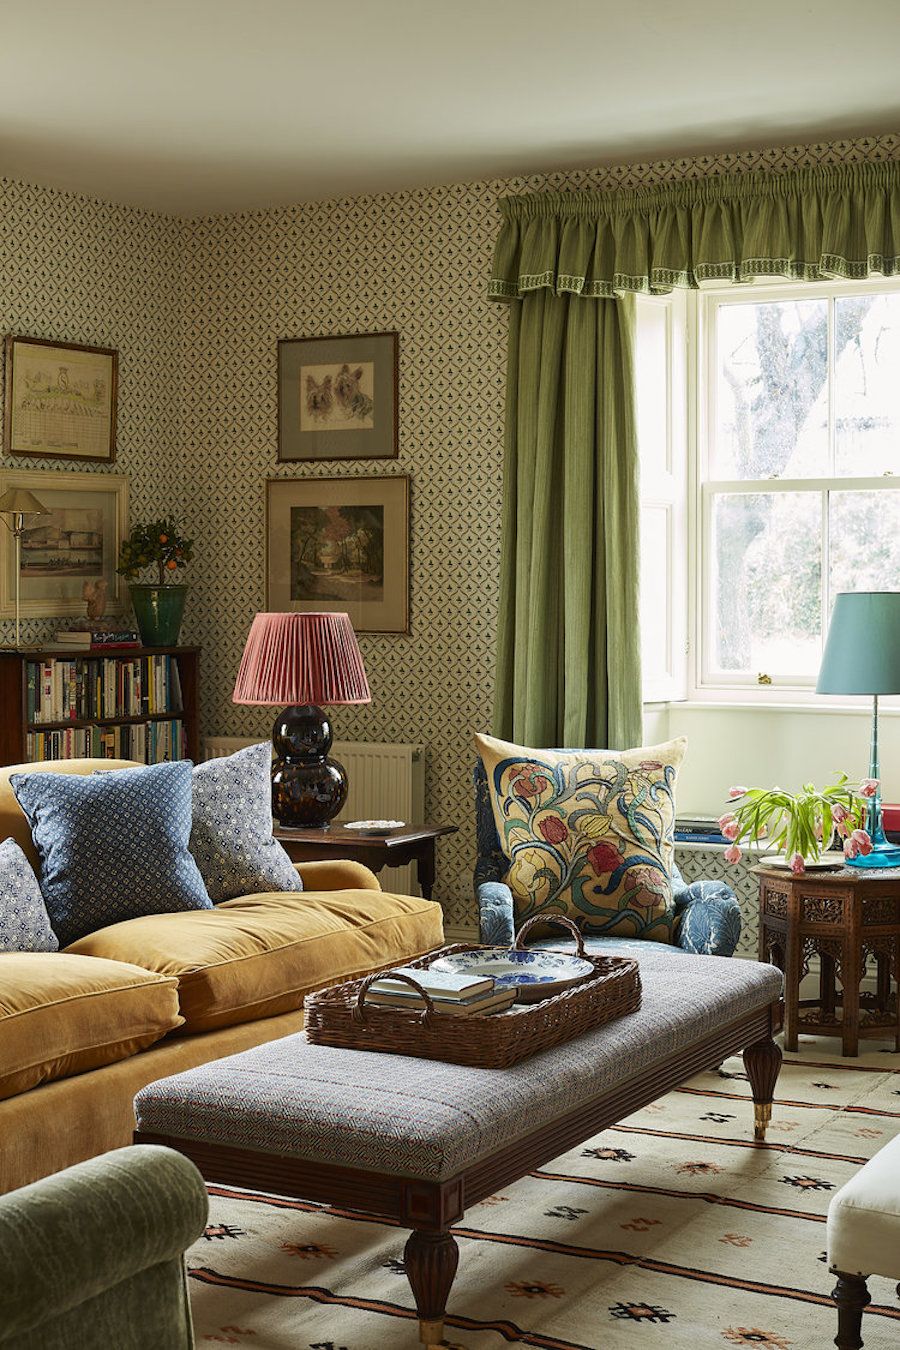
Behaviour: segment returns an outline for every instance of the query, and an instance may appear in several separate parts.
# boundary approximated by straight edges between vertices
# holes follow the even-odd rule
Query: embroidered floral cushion
[[[244,895],[273,891],[302,891],[302,881],[281,844],[274,839],[271,797],[272,742],[262,742],[240,750],[230,756],[212,759],[193,768],[193,820],[189,846],[214,904]]]
[[[588,935],[606,934],[672,943],[675,917],[671,879],[674,856],[675,784],[687,745],[684,737],[657,746],[620,751],[603,750],[561,751],[526,748],[485,736],[476,736],[476,746],[486,770],[493,813],[502,850],[510,864],[505,879],[513,894],[517,924],[538,913],[567,915]]]
[[[58,951],[58,941],[52,929],[36,876],[22,849],[11,837],[0,842],[0,952],[43,952]]]

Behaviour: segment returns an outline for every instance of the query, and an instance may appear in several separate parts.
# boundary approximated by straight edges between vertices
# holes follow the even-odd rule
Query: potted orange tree
[[[120,546],[117,572],[128,579],[130,596],[141,638],[145,646],[177,646],[188,588],[187,584],[175,582],[177,575],[192,559],[194,542],[180,534],[172,516],[134,527]],[[157,579],[149,583],[140,583],[135,580],[146,568],[157,568]]]

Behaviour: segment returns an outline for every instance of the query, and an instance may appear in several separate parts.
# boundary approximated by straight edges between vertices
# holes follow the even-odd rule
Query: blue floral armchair
[[[723,882],[707,880],[686,883],[674,864],[672,878],[676,911],[676,946],[670,950],[699,954],[732,956],[737,946],[741,932],[741,914],[734,892]],[[473,770],[478,854],[474,875],[479,911],[481,942],[493,945],[509,945],[514,938],[515,920],[512,892],[502,879],[509,865],[502,852],[491,805],[484,765],[478,759]],[[586,948],[596,951],[634,945],[627,940],[613,937],[591,937],[586,939]]]

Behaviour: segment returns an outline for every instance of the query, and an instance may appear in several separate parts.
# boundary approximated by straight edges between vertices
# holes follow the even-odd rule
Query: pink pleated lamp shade
[[[304,612],[300,613],[259,613],[253,620],[242,658],[233,695],[233,702],[240,704],[282,706],[312,704],[317,705],[361,704],[371,702],[371,694],[355,633],[348,614],[337,612]]]

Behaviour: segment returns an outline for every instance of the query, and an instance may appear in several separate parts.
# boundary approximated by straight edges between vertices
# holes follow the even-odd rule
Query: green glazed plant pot
[[[188,589],[188,585],[152,585],[130,584],[129,589],[139,632],[145,646],[176,646],[178,641]]]

